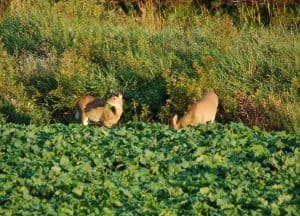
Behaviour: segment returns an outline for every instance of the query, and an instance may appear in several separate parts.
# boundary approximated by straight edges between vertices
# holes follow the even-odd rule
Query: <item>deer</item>
[[[209,91],[204,93],[202,98],[191,106],[183,116],[179,119],[178,120],[178,115],[174,115],[171,119],[171,128],[177,129],[185,127],[190,125],[195,126],[201,124],[208,123],[213,123],[215,120],[218,104],[218,97],[213,91]]]
[[[113,125],[118,123],[123,112],[123,95],[120,91],[119,93],[113,92],[113,95],[106,100],[97,98],[89,95],[80,97],[76,102],[76,107],[75,118],[78,119],[81,117],[81,124],[85,126],[89,125],[89,121],[102,123],[102,125],[109,128]]]

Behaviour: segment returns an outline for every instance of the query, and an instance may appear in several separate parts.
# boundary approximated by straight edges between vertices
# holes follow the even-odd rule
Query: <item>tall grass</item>
[[[105,97],[111,88],[122,90],[127,94],[125,113],[121,121],[135,120],[168,122],[169,117],[176,112],[180,114],[207,89],[214,89],[220,97],[220,106],[217,120],[221,122],[234,121],[245,121],[249,126],[257,125],[266,129],[284,129],[290,131],[299,131],[299,90],[300,66],[299,62],[300,52],[300,38],[297,30],[293,31],[288,25],[273,25],[266,27],[262,25],[255,26],[247,24],[237,25],[229,15],[212,15],[207,11],[195,11],[185,8],[170,12],[163,16],[151,9],[151,5],[145,5],[145,13],[141,16],[124,14],[121,10],[110,10],[95,1],[76,0],[52,2],[38,0],[22,2],[16,7],[10,7],[0,24],[1,52],[8,52],[2,57],[1,66],[0,86],[8,85],[10,92],[0,91],[0,97],[15,107],[16,113],[10,113],[4,109],[0,110],[12,121],[19,122],[18,117],[10,118],[19,112],[26,114],[28,121],[34,123],[69,122],[76,97],[86,94]],[[7,77],[3,74],[8,73],[12,75]],[[13,101],[12,96],[19,99]],[[10,70],[4,65],[10,65]]]

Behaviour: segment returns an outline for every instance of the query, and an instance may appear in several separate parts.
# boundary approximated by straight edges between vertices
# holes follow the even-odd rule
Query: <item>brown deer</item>
[[[114,93],[110,98],[106,100],[97,98],[92,96],[84,96],[79,98],[76,103],[76,109],[75,118],[78,119],[81,117],[81,123],[84,125],[88,125],[89,121],[96,122],[100,122],[106,127],[110,127],[118,122],[123,112],[123,93]]]
[[[192,105],[184,115],[179,120],[177,115],[174,115],[171,119],[171,127],[175,129],[185,127],[189,125],[193,125],[194,126],[200,124],[209,122],[212,123],[214,122],[217,111],[218,103],[218,96],[213,92],[206,92],[200,100]]]

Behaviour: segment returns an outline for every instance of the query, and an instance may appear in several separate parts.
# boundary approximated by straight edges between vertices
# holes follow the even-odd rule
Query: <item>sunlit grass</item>
[[[171,11],[167,14],[160,14],[154,11],[151,5],[144,5],[144,13],[140,16],[134,14],[128,15],[119,10],[110,10],[95,2],[82,0],[60,1],[53,3],[39,0],[22,2],[13,5],[1,21],[0,30],[3,46],[0,51],[10,53],[2,59],[10,59],[10,70],[6,69],[5,63],[0,63],[8,78],[0,80],[0,86],[5,86],[5,83],[17,83],[19,87],[9,93],[17,95],[18,100],[11,101],[12,96],[2,91],[0,96],[16,107],[19,112],[28,114],[32,123],[63,122],[69,122],[69,116],[64,115],[72,111],[74,98],[84,94],[90,94],[105,98],[110,88],[122,90],[128,95],[125,105],[126,111],[121,121],[136,120],[166,122],[175,111],[182,114],[187,106],[197,99],[197,95],[206,89],[214,89],[220,97],[220,106],[217,119],[219,122],[238,121],[242,120],[251,126],[257,125],[267,129],[283,129],[291,131],[299,130],[299,112],[296,111],[299,106],[300,52],[300,37],[296,29],[291,29],[291,25],[285,25],[285,18],[268,26],[244,22],[238,23],[228,15],[213,15],[204,9],[195,11],[190,8],[183,8]],[[164,76],[164,71],[170,71],[169,76]],[[7,87],[13,89],[12,85]]]

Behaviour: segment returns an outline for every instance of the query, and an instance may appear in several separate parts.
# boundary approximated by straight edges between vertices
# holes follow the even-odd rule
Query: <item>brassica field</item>
[[[176,131],[163,124],[147,124],[139,122],[129,122],[120,126],[109,129],[102,127],[83,127],[77,124],[53,124],[42,126],[29,125],[25,126],[11,123],[0,124],[0,215],[299,215],[300,209],[300,135],[283,132],[266,132],[257,128],[251,129],[240,123],[202,125],[195,127],[190,127]]]

